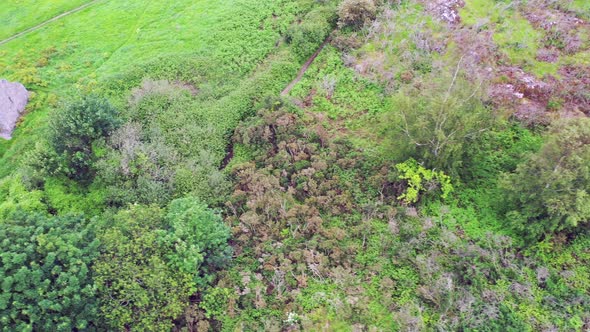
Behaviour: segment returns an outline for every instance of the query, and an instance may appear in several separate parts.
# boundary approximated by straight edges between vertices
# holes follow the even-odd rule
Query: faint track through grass
[[[302,67],[298,73],[298,74],[294,80],[289,83],[285,89],[281,92],[281,96],[285,96],[289,94],[290,92],[294,87],[303,77],[305,73],[309,68],[314,61],[321,52],[330,41],[332,36],[328,36],[328,37],[320,46],[316,51],[306,62]]]
[[[83,10],[102,0],[94,0],[71,10],[65,12],[48,20],[33,27],[27,29],[8,38],[0,41],[0,46],[5,44],[11,41],[27,34],[35,31],[45,26],[62,18],[75,13]]]

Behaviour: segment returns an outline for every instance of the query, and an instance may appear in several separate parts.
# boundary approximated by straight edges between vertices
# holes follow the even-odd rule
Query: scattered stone
[[[18,120],[23,114],[29,98],[29,93],[23,85],[19,83],[15,83],[4,80],[0,80],[0,137],[6,139],[11,139],[11,135],[15,127]]]
[[[500,75],[507,77],[514,86],[516,91],[522,94],[524,98],[541,102],[547,102],[553,94],[553,87],[549,84],[545,82],[517,67],[504,67],[499,70]]]
[[[431,12],[435,17],[442,21],[446,22],[450,24],[457,24],[461,22],[461,18],[459,14],[459,9],[465,6],[465,2],[462,0],[431,0],[429,1],[422,1],[425,3],[427,11]]]
[[[559,59],[559,52],[553,49],[544,48],[540,48],[537,53],[536,58],[539,61],[550,63],[556,63]]]
[[[501,107],[516,107],[521,101],[525,94],[518,92],[513,84],[505,83],[506,84],[499,83],[501,84],[492,84],[488,89],[488,94],[491,100],[496,106]]]
[[[524,124],[528,126],[541,125],[549,125],[551,121],[551,117],[549,113],[546,112],[546,106],[542,103],[525,99],[523,99],[521,104],[517,107],[513,115],[517,120]]]

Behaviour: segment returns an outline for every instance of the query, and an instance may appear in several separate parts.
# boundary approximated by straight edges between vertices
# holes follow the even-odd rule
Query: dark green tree
[[[501,183],[511,208],[507,215],[512,225],[530,240],[536,240],[544,235],[562,231],[572,233],[587,227],[590,223],[590,118],[576,118],[556,122],[549,130],[544,143],[539,152],[531,155],[528,159],[518,166],[515,172],[506,176]]]
[[[287,31],[286,37],[286,41],[292,45],[294,53],[301,59],[305,59],[313,54],[321,45],[331,32],[334,19],[332,11],[321,8],[310,12],[302,19],[301,23],[293,26]]]
[[[3,331],[55,331],[92,330],[96,327],[98,308],[95,289],[90,272],[93,261],[98,255],[98,243],[84,219],[77,217],[48,217],[41,215],[18,212],[12,216],[0,221],[0,284],[2,291],[0,295],[0,326]]]
[[[216,270],[225,267],[230,260],[232,252],[228,242],[230,235],[230,230],[223,222],[221,216],[196,199],[191,197],[173,200],[168,208],[166,219],[169,229],[166,239],[175,246],[176,252],[171,257],[173,261],[180,269],[190,273],[196,272],[195,281],[198,286],[204,286],[213,280]]]
[[[51,122],[50,144],[59,157],[59,167],[56,172],[64,174],[73,179],[80,180],[87,180],[92,178],[94,157],[94,144],[100,138],[106,137],[121,124],[117,111],[106,99],[94,96],[86,96],[81,99],[71,103],[57,112]]]

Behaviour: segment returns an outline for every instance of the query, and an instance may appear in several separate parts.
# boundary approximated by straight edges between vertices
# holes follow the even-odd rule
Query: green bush
[[[204,309],[208,318],[215,317],[223,318],[223,316],[227,314],[227,306],[229,298],[232,294],[232,290],[227,288],[214,287],[209,289],[204,295],[202,301],[199,305],[200,308]]]
[[[109,202],[116,206],[124,206],[130,203],[150,204],[155,203],[163,206],[172,199],[174,188],[173,182],[175,174],[174,170],[179,162],[178,153],[166,143],[162,137],[155,135],[150,139],[146,139],[147,134],[143,131],[141,126],[136,123],[131,122],[124,125],[113,133],[109,141],[109,146],[103,158],[96,162],[97,176],[97,183],[106,188],[109,194]]]
[[[441,171],[436,171],[427,169],[420,165],[413,159],[409,159],[403,163],[397,164],[396,168],[399,173],[398,178],[407,183],[405,192],[396,198],[408,204],[417,203],[423,195],[438,189],[440,190],[440,198],[445,199],[453,191],[453,187],[451,183],[450,177],[445,174]]]
[[[512,208],[507,215],[513,226],[523,234],[528,240],[536,240],[544,235],[563,231],[569,233],[574,233],[587,227],[590,222],[590,118],[577,118],[557,122],[552,126],[540,151],[531,155],[528,159],[518,166],[515,172],[506,176],[502,184]]]
[[[161,208],[135,205],[118,213],[106,227],[102,236],[103,251],[95,266],[96,282],[100,294],[102,314],[114,330],[160,331],[171,330],[173,323],[188,305],[190,296],[198,290],[203,290],[215,276],[215,272],[227,264],[231,256],[230,248],[227,242],[229,238],[229,230],[221,221],[221,217],[190,197],[172,201],[166,214]]]
[[[162,218],[162,210],[156,207],[146,207],[137,205],[120,212],[113,218],[113,225],[106,228],[101,236],[102,253],[95,266],[94,272],[101,303],[101,314],[113,330],[164,331],[172,329],[172,320],[182,313],[188,302],[188,298],[194,291],[191,274],[180,270],[169,264],[167,256],[174,252],[174,248],[162,240],[162,233],[164,226]]]
[[[542,137],[527,129],[517,123],[513,123],[506,127],[500,125],[483,134],[482,138],[470,146],[464,151],[466,160],[463,164],[463,169],[461,173],[463,182],[469,185],[478,186],[484,185],[494,187],[499,175],[503,172],[513,172],[521,161],[531,153],[537,151],[540,147],[542,143]]]
[[[95,289],[90,272],[93,261],[98,255],[98,242],[84,220],[78,217],[48,217],[37,214],[26,214],[21,212],[0,221],[0,281],[2,289],[0,296],[0,329],[4,331],[57,331],[92,330],[96,328],[98,308]]]
[[[401,160],[413,158],[428,168],[442,169],[447,173],[453,175],[461,172],[466,148],[475,141],[486,131],[492,127],[493,120],[493,112],[485,107],[477,95],[482,92],[465,78],[458,75],[453,79],[447,74],[438,79],[434,79],[420,88],[410,88],[395,95],[392,100],[394,107],[392,114],[392,128],[388,130],[392,134],[393,149]]]
[[[47,207],[46,206],[43,199],[44,193],[38,190],[28,191],[24,184],[21,177],[17,175],[0,179],[0,221],[7,217],[18,210],[21,210],[29,213],[34,212],[45,212]]]
[[[293,51],[299,59],[303,60],[310,56],[315,52],[328,36],[332,29],[332,23],[333,19],[330,11],[324,10],[315,10],[306,15],[300,23],[295,25],[288,30],[286,34],[286,40],[293,46]]]
[[[224,224],[220,215],[211,210],[194,198],[189,197],[173,200],[168,207],[168,212],[165,217],[169,229],[164,239],[175,247],[175,252],[168,257],[179,270],[195,275],[194,280],[197,286],[204,287],[214,279],[216,270],[223,268],[229,263],[232,251],[228,243],[230,236],[230,229]]]
[[[56,113],[51,121],[51,134],[49,138],[50,145],[58,155],[59,168],[53,171],[57,173],[62,173],[73,179],[80,180],[88,180],[92,178],[94,155],[93,151],[96,140],[107,136],[121,124],[118,116],[118,112],[106,99],[93,96],[87,96],[73,102]]]

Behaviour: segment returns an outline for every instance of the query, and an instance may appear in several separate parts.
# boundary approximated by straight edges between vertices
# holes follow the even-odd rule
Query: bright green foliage
[[[507,176],[504,180],[502,186],[506,191],[509,201],[513,203],[512,210],[507,214],[513,227],[522,232],[528,239],[535,240],[543,235],[562,231],[569,232],[575,232],[587,226],[590,222],[590,119],[584,118],[579,118],[557,122],[552,126],[540,151],[532,155],[519,166],[514,173]]]
[[[321,8],[311,12],[305,16],[300,24],[295,25],[288,30],[286,36],[286,40],[293,45],[293,51],[300,59],[304,59],[314,53],[329,34],[332,29],[332,25],[334,20],[333,10],[329,9]]]
[[[188,304],[189,298],[197,289],[213,279],[215,270],[226,264],[230,256],[228,243],[229,231],[221,222],[220,217],[205,206],[189,198],[172,201],[167,216],[161,208],[136,205],[118,213],[101,238],[104,246],[104,250],[95,268],[96,280],[101,297],[101,307],[102,313],[111,326],[116,329],[130,328],[135,331],[164,331],[172,328],[172,321],[180,315]]]
[[[167,258],[175,249],[162,240],[161,231],[163,227],[162,212],[158,207],[133,206],[128,210],[122,211],[114,217],[114,225],[106,230],[101,237],[103,252],[95,266],[96,283],[100,294],[102,316],[114,330],[123,330],[130,328],[134,331],[165,331],[171,329],[173,319],[180,315],[187,304],[189,295],[194,291],[191,274],[179,270],[168,263]]]
[[[227,288],[214,287],[209,289],[204,295],[202,301],[199,305],[200,308],[204,309],[208,318],[213,317],[217,317],[221,318],[227,314],[226,310],[228,303],[228,298],[232,295],[232,290]]]
[[[402,163],[396,165],[396,168],[399,173],[398,178],[407,182],[407,188],[403,194],[397,197],[398,200],[401,200],[407,204],[417,203],[422,194],[430,192],[436,189],[440,189],[441,192],[440,197],[445,200],[453,190],[450,177],[445,174],[441,171],[430,170],[417,163],[415,159],[410,159]]]
[[[18,210],[21,210],[27,212],[42,212],[46,210],[46,206],[43,202],[43,192],[38,190],[32,191],[28,191],[23,184],[20,176],[12,176],[10,177],[6,177],[0,180],[0,220],[7,217],[12,213]]]
[[[76,182],[71,180],[61,181],[55,178],[47,178],[43,185],[44,201],[47,205],[47,209],[58,214],[65,214],[72,213],[76,214],[81,213],[92,216],[101,214],[105,206],[105,201],[108,197],[104,190],[100,188],[90,188],[88,189]]]
[[[346,127],[360,134],[352,139],[359,140],[365,137],[365,131],[369,131],[374,134],[377,130],[372,123],[367,122],[377,114],[391,109],[391,104],[384,97],[384,90],[374,82],[356,73],[353,69],[346,66],[338,49],[329,44],[322,51],[310,67],[302,79],[291,92],[291,96],[304,100],[311,97],[311,105],[305,109],[311,111],[325,113],[331,120],[346,119]],[[381,148],[372,140],[365,140],[364,145],[368,148]],[[321,124],[326,126],[326,121]],[[336,37],[332,43],[336,43]]]
[[[96,299],[96,292],[91,278],[90,269],[93,261],[98,255],[98,242],[84,220],[78,217],[47,217],[36,214],[26,214],[22,212],[0,221],[0,281],[2,289],[0,296],[0,326],[3,331],[54,331],[93,330],[97,321],[98,305]]]
[[[63,109],[57,112],[52,120],[52,134],[50,138],[50,145],[60,157],[62,163],[56,172],[64,174],[74,179],[83,180],[91,178],[91,172],[93,165],[93,145],[97,139],[108,136],[120,123],[117,110],[105,99],[94,96],[87,96],[68,105]]]
[[[453,77],[447,74],[441,74],[441,78],[434,79],[421,89],[412,88],[396,95],[393,101],[394,105],[393,123],[394,127],[391,132],[394,139],[395,149],[400,151],[404,158],[412,157],[429,167],[442,169],[451,174],[459,172],[463,159],[463,155],[466,147],[484,132],[490,128],[493,117],[493,112],[485,107],[478,97],[482,89],[463,78],[458,67]]]
[[[175,200],[171,202],[165,219],[170,230],[165,235],[165,241],[174,245],[175,252],[168,257],[173,265],[181,271],[193,274],[197,271],[194,280],[198,286],[204,286],[213,280],[215,271],[226,266],[231,257],[231,247],[227,244],[230,237],[229,228],[224,225],[220,215],[209,209],[206,205],[191,197]]]

